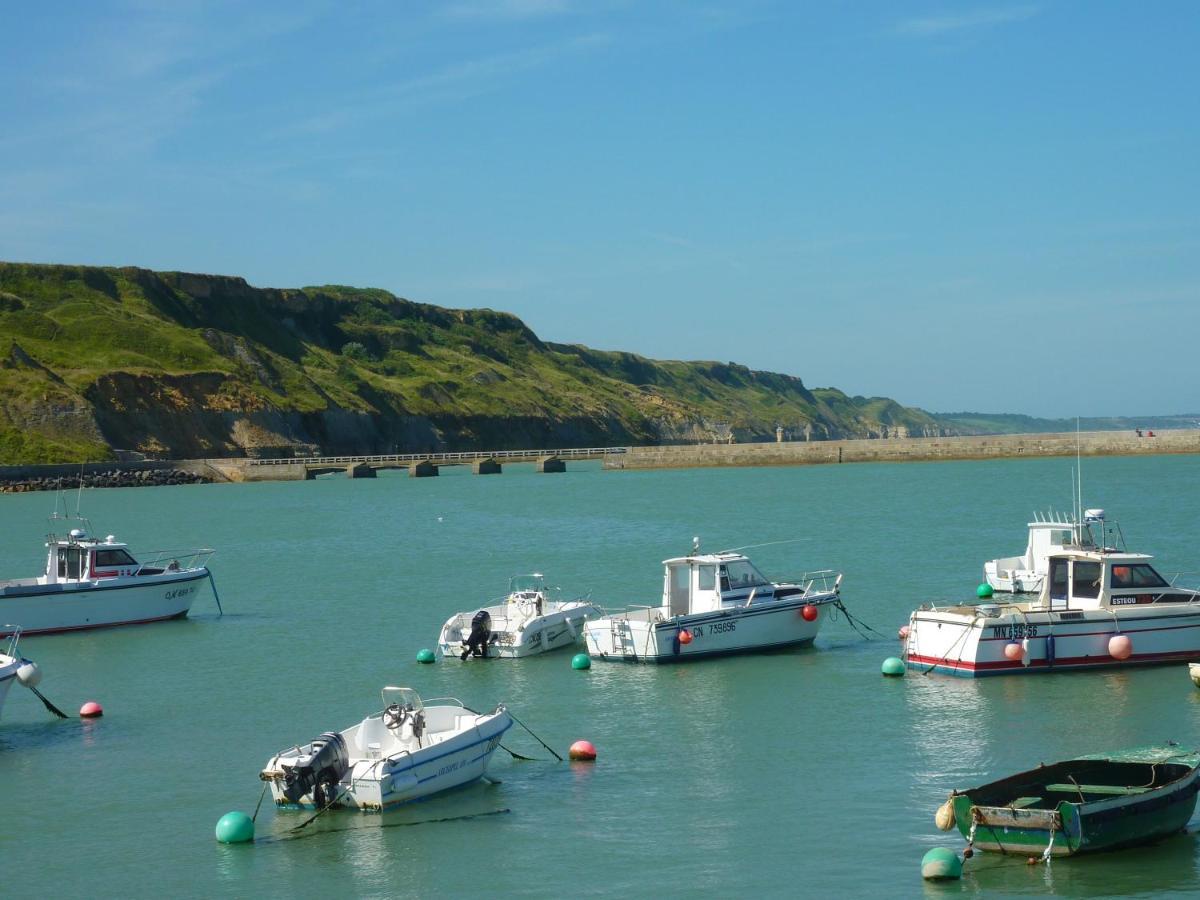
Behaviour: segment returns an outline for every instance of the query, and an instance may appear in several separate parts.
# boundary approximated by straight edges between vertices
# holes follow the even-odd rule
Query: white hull
[[[1189,663],[1189,675],[1194,684],[1198,687],[1200,687],[1200,663]]]
[[[400,740],[388,732],[377,714],[340,733],[349,751],[349,766],[336,784],[336,800],[324,802],[332,808],[378,811],[417,800],[470,783],[486,775],[488,765],[503,736],[514,722],[502,705],[490,714],[477,715],[459,706],[424,707],[430,727],[419,740],[410,731]],[[276,805],[288,808],[320,808],[312,791],[305,793],[293,802],[284,793],[283,765],[298,754],[299,747],[272,758],[262,776],[268,782]]]
[[[1200,659],[1200,602],[1132,606],[1114,609],[1035,611],[1001,610],[1001,616],[984,616],[977,607],[963,606],[915,611],[911,616],[903,653],[909,667],[934,670],[969,677],[997,674],[1117,667]],[[1108,641],[1118,633],[1127,636],[1132,644],[1132,654],[1124,661],[1111,656]],[[1022,657],[1012,660],[1004,654],[1009,643],[1021,645]]]
[[[656,611],[650,610],[588,621],[585,631],[588,653],[594,658],[649,662],[673,662],[706,657],[798,646],[812,643],[829,611],[825,606],[838,600],[835,592],[799,599],[769,600],[749,605],[652,621]],[[802,610],[811,604],[817,611],[817,617],[811,622],[803,617]],[[680,641],[680,634],[685,631],[691,635],[691,642]]]
[[[206,567],[162,575],[134,576],[68,582],[46,585],[17,585],[0,589],[0,622],[17,625],[24,635],[69,631],[115,625],[158,621],[186,615],[197,595],[202,582],[210,576]],[[0,636],[11,633],[12,628],[0,625]]]
[[[492,618],[492,640],[487,649],[488,658],[523,658],[575,645],[582,635],[585,622],[602,614],[602,610],[590,603],[574,602],[548,605],[559,607],[542,615],[524,619],[510,628],[507,605],[486,607]],[[471,613],[460,613],[448,620],[439,637],[439,650],[444,657],[459,657],[464,649],[463,644],[471,630]]]
[[[16,679],[16,671],[20,664],[20,661],[6,662],[7,657],[0,656],[0,716],[2,716],[4,704],[8,693]]]

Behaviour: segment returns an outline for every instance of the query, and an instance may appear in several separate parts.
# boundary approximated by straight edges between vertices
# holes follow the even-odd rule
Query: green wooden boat
[[[964,791],[954,791],[937,815],[938,826],[946,830],[957,826],[971,848],[1021,855],[1062,856],[1113,849],[1149,842],[1183,830],[1194,812],[1200,783],[1200,750],[1186,750],[1172,744],[1081,757],[1044,766]]]

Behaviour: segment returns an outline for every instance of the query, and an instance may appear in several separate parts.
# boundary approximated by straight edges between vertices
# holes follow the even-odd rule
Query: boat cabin
[[[90,537],[84,529],[76,528],[70,531],[66,537],[49,536],[46,543],[48,549],[46,569],[43,584],[53,584],[138,575],[161,574],[162,568],[151,569],[143,566],[130,554],[127,544],[117,541],[112,534],[102,540]]]
[[[775,586],[759,572],[746,556],[735,553],[718,553],[675,558],[664,561],[664,595],[663,606],[668,617],[708,612],[774,598]]]
[[[1049,558],[1048,574],[1041,593],[1040,606],[1055,610],[1078,609],[1094,609],[1165,602],[1187,602],[1196,598],[1193,592],[1175,588],[1150,564],[1153,557],[1145,554],[1112,552],[1100,550],[1056,555]]]

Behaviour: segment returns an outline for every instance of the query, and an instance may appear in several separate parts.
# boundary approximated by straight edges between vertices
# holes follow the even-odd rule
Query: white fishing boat
[[[457,656],[465,660],[470,655],[504,658],[520,658],[571,646],[581,637],[584,621],[603,615],[603,610],[585,598],[566,600],[554,597],[559,588],[548,588],[541,573],[511,577],[507,596],[502,600],[473,612],[458,612],[445,623],[440,633],[438,644],[443,657]]]
[[[996,592],[1035,593],[1040,591],[1048,570],[1050,556],[1068,549],[1089,547],[1090,532],[1072,516],[1052,511],[1043,514],[1035,512],[1033,521],[1029,522],[1027,546],[1023,555],[990,560],[984,564],[984,579]]]
[[[697,537],[689,556],[665,560],[662,602],[655,606],[631,606],[625,611],[589,621],[584,625],[587,650],[593,658],[645,662],[669,662],[811,644],[832,607],[840,606],[840,574],[828,569],[806,574],[791,582],[770,582],[745,555],[735,551],[701,554]]]
[[[0,654],[0,715],[2,715],[4,704],[9,691],[14,683],[18,682],[31,689],[35,689],[41,678],[40,670],[35,663],[19,655],[17,646],[22,632],[17,626],[5,626],[8,634],[8,640],[4,650]]]
[[[212,578],[206,563],[214,550],[160,551],[144,556],[140,563],[132,554],[127,544],[110,535],[104,538],[94,537],[86,518],[55,516],[50,521],[77,524],[62,537],[51,532],[46,539],[47,556],[44,574],[32,578],[0,580],[0,622],[11,622],[14,626],[0,626],[0,636],[11,632],[5,630],[15,626],[27,635],[157,621],[186,616],[203,582]]]
[[[259,775],[269,786],[276,805],[291,808],[340,808],[377,811],[446,791],[486,776],[491,757],[513,720],[503,705],[498,705],[491,713],[481,714],[468,709],[458,699],[442,698],[425,702],[409,687],[383,687],[383,709],[341,732],[325,732],[308,744],[290,748],[273,756]]]
[[[1157,573],[1150,555],[1126,551],[1118,526],[1106,522],[1103,510],[1088,510],[1081,520],[1089,535],[1049,555],[1047,576],[1036,598],[998,602],[994,599],[972,604],[925,604],[911,614],[904,641],[904,654],[907,665],[965,676],[1103,668],[1200,659],[1200,591],[1179,586]]]

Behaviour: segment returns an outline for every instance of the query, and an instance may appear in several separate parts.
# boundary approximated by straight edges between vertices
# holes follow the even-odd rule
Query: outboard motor
[[[290,803],[297,803],[305,794],[312,792],[314,803],[322,809],[336,797],[337,785],[349,767],[349,758],[345,740],[340,733],[327,732],[312,741],[308,748],[309,752],[299,756],[291,763],[280,761],[280,767],[284,772],[284,796]]]
[[[467,639],[463,644],[464,649],[459,659],[466,660],[469,655],[486,658],[487,648],[491,633],[491,623],[490,614],[485,610],[481,610],[473,616],[471,623],[471,631]]]

